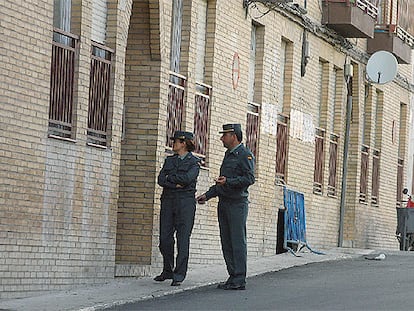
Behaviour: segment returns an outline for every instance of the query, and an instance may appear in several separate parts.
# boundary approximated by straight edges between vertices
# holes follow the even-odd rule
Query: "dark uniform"
[[[196,183],[200,167],[199,163],[200,159],[189,152],[182,159],[178,154],[167,157],[158,177],[158,183],[163,189],[161,197],[160,226],[160,233],[159,248],[163,258],[163,270],[162,275],[166,278],[171,278],[175,281],[182,282],[186,275],[188,265],[190,236],[193,228],[196,206],[195,194],[196,190]],[[174,270],[174,232],[176,232],[177,246],[178,252]],[[177,188],[178,183],[183,188]]]
[[[226,182],[223,186],[217,185],[213,185],[205,194],[207,200],[218,195],[219,200],[218,207],[218,216],[222,249],[228,272],[230,277],[225,283],[237,287],[242,287],[246,284],[247,256],[246,229],[246,223],[248,212],[248,187],[255,182],[254,171],[254,157],[250,151],[242,144],[240,144],[232,150],[227,150],[220,169],[220,176],[226,176]],[[225,127],[231,125],[223,125],[225,131]]]

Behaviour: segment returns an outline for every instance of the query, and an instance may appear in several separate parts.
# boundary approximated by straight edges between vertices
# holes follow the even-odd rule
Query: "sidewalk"
[[[224,263],[223,265],[197,266],[189,269],[186,279],[180,287],[172,287],[169,280],[159,283],[153,281],[152,277],[130,278],[117,278],[107,284],[79,288],[75,290],[60,292],[55,292],[35,297],[20,299],[0,300],[0,310],[33,311],[87,311],[102,310],[106,308],[147,299],[164,296],[218,283],[226,280],[227,274]],[[311,263],[355,258],[375,252],[373,250],[340,248],[335,248],[328,250],[323,250],[324,255],[318,255],[308,251],[300,252],[300,257],[296,257],[290,253],[286,253],[263,258],[253,259],[248,260],[248,277]]]

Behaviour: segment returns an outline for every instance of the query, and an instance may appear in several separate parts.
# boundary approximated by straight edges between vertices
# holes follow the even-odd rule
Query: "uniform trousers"
[[[173,277],[174,280],[182,282],[185,278],[188,266],[190,238],[194,222],[196,203],[194,193],[178,193],[162,197],[161,201],[160,222],[160,239],[159,248],[163,258],[163,272],[166,276]],[[176,234],[177,246],[177,255],[174,269],[174,245],[175,247],[174,233]]]
[[[243,199],[238,201],[230,200],[223,200],[221,197],[218,204],[218,217],[223,255],[225,260],[229,277],[226,283],[241,286],[245,285],[246,281],[247,259],[246,223],[248,212],[248,199]]]

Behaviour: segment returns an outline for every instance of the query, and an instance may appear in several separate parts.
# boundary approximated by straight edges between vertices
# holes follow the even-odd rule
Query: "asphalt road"
[[[363,257],[356,259],[311,264],[304,266],[296,267],[248,279],[246,291],[224,291],[211,286],[127,305],[117,307],[109,310],[127,311],[136,310],[279,310],[319,310],[368,310],[410,310],[414,310],[414,252],[396,252],[382,260],[368,260]]]

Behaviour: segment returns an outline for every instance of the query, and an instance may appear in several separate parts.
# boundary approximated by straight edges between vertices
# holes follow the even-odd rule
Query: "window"
[[[172,141],[168,138],[173,137],[175,131],[181,130],[181,125],[183,120],[184,110],[184,97],[186,81],[186,77],[180,75],[175,73],[170,72],[169,91],[168,97],[167,116],[166,146],[172,149]]]
[[[382,122],[383,100],[383,93],[377,89],[376,94],[376,100],[374,106],[375,112],[373,112],[374,118],[374,126],[373,137],[374,147],[372,151],[373,156],[372,169],[371,199],[371,204],[375,206],[379,205],[379,196],[380,174],[380,156],[381,140]]]
[[[369,156],[371,133],[371,119],[372,97],[372,87],[367,84],[365,86],[365,91],[362,122],[362,137],[361,154],[360,177],[360,186],[359,203],[367,203],[367,199],[369,167]]]
[[[91,59],[90,78],[89,95],[88,118],[87,141],[89,145],[106,147],[108,142],[108,123],[111,67],[111,63],[113,51],[109,48],[105,46],[107,23],[107,0],[92,0],[92,17],[91,36],[92,40],[91,49]]]
[[[179,74],[180,66],[181,42],[183,7],[183,0],[173,0],[173,12],[171,32],[170,71],[169,80],[169,89],[167,109],[166,132],[166,143],[167,149],[172,148],[172,143],[169,138],[173,136],[174,132],[181,129],[184,113],[184,101],[186,82],[186,77]]]
[[[257,156],[258,137],[259,129],[259,117],[260,107],[258,104],[250,103],[248,105],[247,117],[246,132],[246,145],[252,152],[255,157]]]
[[[199,1],[197,13],[197,25],[196,48],[196,57],[195,72],[196,84],[194,120],[194,132],[195,148],[194,152],[201,158],[203,167],[206,165],[208,140],[209,117],[212,87],[204,83],[205,81],[205,64],[207,21],[207,0]]]
[[[319,70],[318,99],[318,110],[316,114],[317,118],[316,123],[318,126],[315,130],[315,149],[314,168],[314,172],[313,193],[321,195],[323,192],[324,181],[325,155],[325,141],[328,111],[328,100],[329,78],[329,63],[321,59],[319,61]]]
[[[255,102],[261,102],[260,82],[262,77],[259,74],[261,71],[263,55],[264,31],[263,27],[253,23],[251,27],[251,35],[250,56],[249,63],[248,98],[247,109],[246,132],[246,145],[252,152],[255,157],[257,157],[258,149],[259,126],[260,118],[260,104]]]
[[[91,23],[92,21],[91,32],[91,39],[96,42],[103,44],[105,44],[106,39],[107,19],[107,0],[92,0],[92,18]]]
[[[71,9],[72,5],[71,0],[54,0],[54,8],[53,25],[56,29],[57,28],[66,32],[70,32],[71,30]]]
[[[280,72],[280,90],[278,106],[281,108],[282,112],[289,111],[290,113],[290,93],[292,88],[293,66],[293,44],[285,39],[282,39],[281,46],[280,65],[281,63]],[[281,113],[278,117],[276,135],[276,170],[275,174],[276,184],[281,185],[287,183],[288,141],[289,132],[288,127],[289,116]]]
[[[288,132],[288,119],[286,116],[279,114],[278,117],[277,127],[276,142],[276,184],[286,184],[286,170],[287,166]]]
[[[402,202],[403,179],[405,151],[407,135],[407,105],[404,103],[400,103],[399,131],[398,149],[397,176],[397,193],[396,197],[397,203],[397,207],[400,207]]]
[[[107,143],[108,134],[107,130],[108,124],[108,114],[110,82],[111,60],[112,50],[98,44],[94,43],[92,47],[89,94],[88,121],[87,139],[88,144],[105,147]]]
[[[367,201],[368,178],[369,158],[369,147],[365,145],[361,145],[361,155],[360,176],[360,181],[359,202],[361,203],[366,203]]]
[[[211,90],[212,90],[210,86],[201,83],[197,83],[195,99],[194,129],[195,144],[195,148],[194,152],[200,157],[202,161],[202,165],[206,165],[206,159],[208,140],[208,131],[210,103]]]
[[[170,69],[172,72],[179,73],[180,71],[180,64],[181,44],[181,40],[183,8],[183,0],[173,0],[172,26],[171,31],[171,40]]]
[[[329,149],[329,175],[328,182],[327,195],[330,196],[336,196],[337,192],[337,168],[338,148],[338,144],[339,138],[336,134],[331,134],[330,136]]]
[[[325,155],[324,151],[325,129],[316,128],[315,137],[315,151],[314,170],[314,174],[313,193],[318,194],[322,194],[323,190],[323,181],[324,173],[323,175],[324,167],[324,155]]]
[[[75,61],[78,45],[78,36],[74,35],[70,33],[71,21],[71,1],[54,0],[54,27],[52,49],[51,72],[50,97],[49,110],[49,137],[57,137],[69,139],[73,138],[73,100],[75,65]]]
[[[376,149],[373,149],[373,153],[372,172],[372,178],[371,199],[371,204],[375,206],[379,205],[379,187],[380,159],[380,151]]]
[[[334,91],[330,92],[331,96],[329,101],[330,103],[330,112],[331,116],[329,129],[331,131],[329,143],[329,171],[327,191],[328,196],[336,197],[337,193],[337,170],[338,152],[339,136],[337,133],[341,132],[342,124],[342,110],[343,94],[342,90],[343,80],[343,71],[335,67],[333,69],[333,76],[331,89]]]

